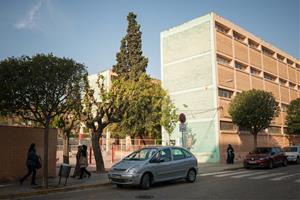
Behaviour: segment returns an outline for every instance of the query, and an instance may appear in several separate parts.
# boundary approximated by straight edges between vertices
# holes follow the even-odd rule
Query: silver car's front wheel
[[[141,189],[149,189],[151,184],[151,178],[149,173],[145,173],[147,174],[144,174],[141,180],[141,181],[140,185]]]
[[[196,178],[196,171],[194,169],[190,169],[188,172],[186,179],[188,183],[189,182],[191,183],[195,182]]]

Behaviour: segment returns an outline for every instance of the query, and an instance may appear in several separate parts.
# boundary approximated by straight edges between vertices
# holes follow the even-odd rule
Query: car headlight
[[[132,174],[134,174],[138,172],[139,171],[135,168],[131,168],[127,170],[127,173]]]

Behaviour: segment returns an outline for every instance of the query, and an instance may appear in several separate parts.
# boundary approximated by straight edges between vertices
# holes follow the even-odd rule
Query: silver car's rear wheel
[[[196,178],[196,171],[194,169],[190,169],[188,172],[186,179],[186,181],[191,183],[195,182]]]
[[[150,188],[151,182],[151,178],[149,173],[145,173],[147,174],[144,174],[141,180],[141,181],[140,185],[141,189],[145,189],[145,190]]]

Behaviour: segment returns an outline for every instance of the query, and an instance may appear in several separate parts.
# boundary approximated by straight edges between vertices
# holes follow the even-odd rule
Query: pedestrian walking
[[[27,153],[26,166],[28,171],[26,175],[20,179],[20,185],[22,185],[25,180],[32,174],[31,185],[33,186],[37,185],[35,181],[36,176],[36,172],[38,168],[41,168],[41,161],[39,157],[36,152],[36,147],[35,143],[32,143],[29,148],[28,152]]]
[[[76,176],[80,176],[81,172],[80,167],[80,159],[81,155],[82,147],[80,144],[78,147],[78,150],[76,154],[76,163],[73,175],[72,174],[72,178],[75,178]]]
[[[87,154],[87,147],[86,145],[82,145],[82,148],[80,158],[80,177],[77,179],[81,179],[83,178],[83,174],[85,173],[88,174],[88,177],[92,176],[91,175],[91,173],[86,169],[88,165]]]
[[[227,153],[227,164],[234,164],[234,156],[235,158],[234,150],[231,144],[228,144]]]

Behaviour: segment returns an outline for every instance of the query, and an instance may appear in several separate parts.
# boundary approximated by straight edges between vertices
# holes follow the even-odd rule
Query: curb
[[[59,188],[53,188],[43,189],[36,191],[24,192],[16,193],[12,193],[8,194],[0,195],[0,199],[10,199],[22,197],[28,197],[38,195],[43,195],[51,193],[61,192],[65,192],[79,190],[87,189],[91,188],[95,188],[105,186],[107,186],[111,183],[107,182],[105,183],[100,183],[84,185],[75,186],[71,187]]]

